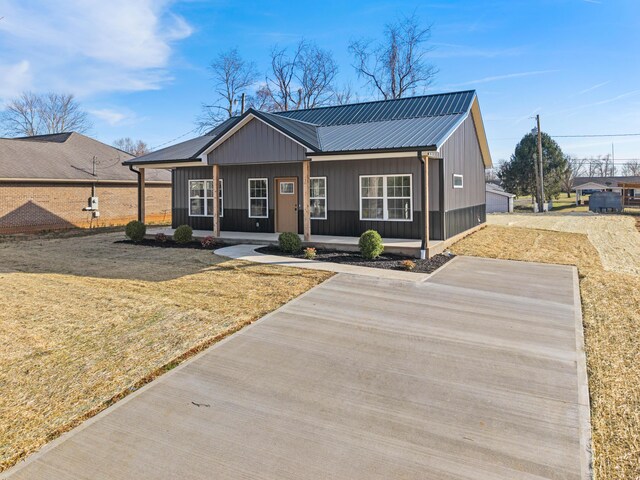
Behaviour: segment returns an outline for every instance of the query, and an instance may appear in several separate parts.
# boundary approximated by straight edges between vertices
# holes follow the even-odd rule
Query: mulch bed
[[[146,238],[139,242],[134,242],[130,240],[120,240],[113,243],[117,243],[161,248],[181,248],[205,250],[214,250],[223,246],[223,243],[217,243],[204,247],[202,246],[201,242],[196,240],[185,243],[178,243],[168,238],[165,242],[156,241],[155,239],[146,239]]]
[[[392,270],[406,270],[402,265],[402,261],[407,260],[413,261],[416,265],[412,272],[419,273],[432,273],[453,258],[455,255],[438,254],[427,260],[422,260],[407,256],[391,254],[384,254],[374,260],[367,260],[363,258],[357,253],[323,249],[316,249],[317,256],[313,259],[318,261],[344,264]],[[260,253],[296,258],[304,258],[304,253],[294,254],[288,254],[284,253],[276,246],[265,246],[255,250]]]

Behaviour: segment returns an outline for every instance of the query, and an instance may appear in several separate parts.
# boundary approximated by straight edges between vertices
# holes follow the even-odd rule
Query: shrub
[[[155,241],[159,243],[166,243],[168,239],[167,235],[161,232],[155,235]]]
[[[407,271],[411,271],[416,267],[416,263],[414,261],[407,259],[405,261],[404,259],[401,263],[402,268]]]
[[[291,232],[284,232],[279,235],[278,241],[280,250],[286,253],[295,253],[299,252],[302,248],[302,243],[297,233]]]
[[[201,239],[201,244],[203,248],[208,249],[213,249],[216,245],[216,241],[215,237],[211,236],[208,236]]]
[[[311,260],[312,260],[317,256],[317,252],[315,248],[311,247],[309,247],[304,250],[304,258]]]
[[[134,242],[139,242],[143,240],[146,233],[146,227],[144,223],[137,221],[132,221],[127,224],[125,229],[125,233],[128,238]]]
[[[187,225],[182,225],[175,229],[173,236],[173,240],[180,244],[184,244],[192,241],[193,235],[193,231],[191,227]]]
[[[379,233],[374,230],[367,230],[360,237],[358,246],[361,254],[364,258],[369,260],[377,258],[384,250],[382,239]]]

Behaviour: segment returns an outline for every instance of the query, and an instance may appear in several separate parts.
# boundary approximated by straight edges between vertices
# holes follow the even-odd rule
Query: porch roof
[[[265,112],[249,109],[241,116],[230,118],[206,134],[125,162],[128,165],[148,165],[174,163],[206,163],[206,155],[253,118],[267,124],[305,147],[311,156],[342,153],[407,151],[411,149],[434,150],[438,149],[468,115],[473,115],[485,163],[491,166],[491,161],[474,90],[451,93],[310,109],[281,112]]]

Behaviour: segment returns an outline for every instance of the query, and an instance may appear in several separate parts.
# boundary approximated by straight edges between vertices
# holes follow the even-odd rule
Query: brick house
[[[138,216],[138,176],[121,163],[134,157],[127,153],[83,135],[73,132],[20,138],[0,138],[0,234],[29,232],[77,227],[86,228],[104,226],[122,225]],[[147,175],[145,194],[146,213],[145,220],[149,223],[171,223],[171,176],[169,171],[155,170]]]

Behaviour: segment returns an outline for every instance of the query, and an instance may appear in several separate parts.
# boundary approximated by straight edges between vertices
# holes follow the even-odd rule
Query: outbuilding
[[[512,213],[513,211],[515,195],[507,192],[501,187],[493,183],[487,182],[486,185],[486,209],[487,213]]]

